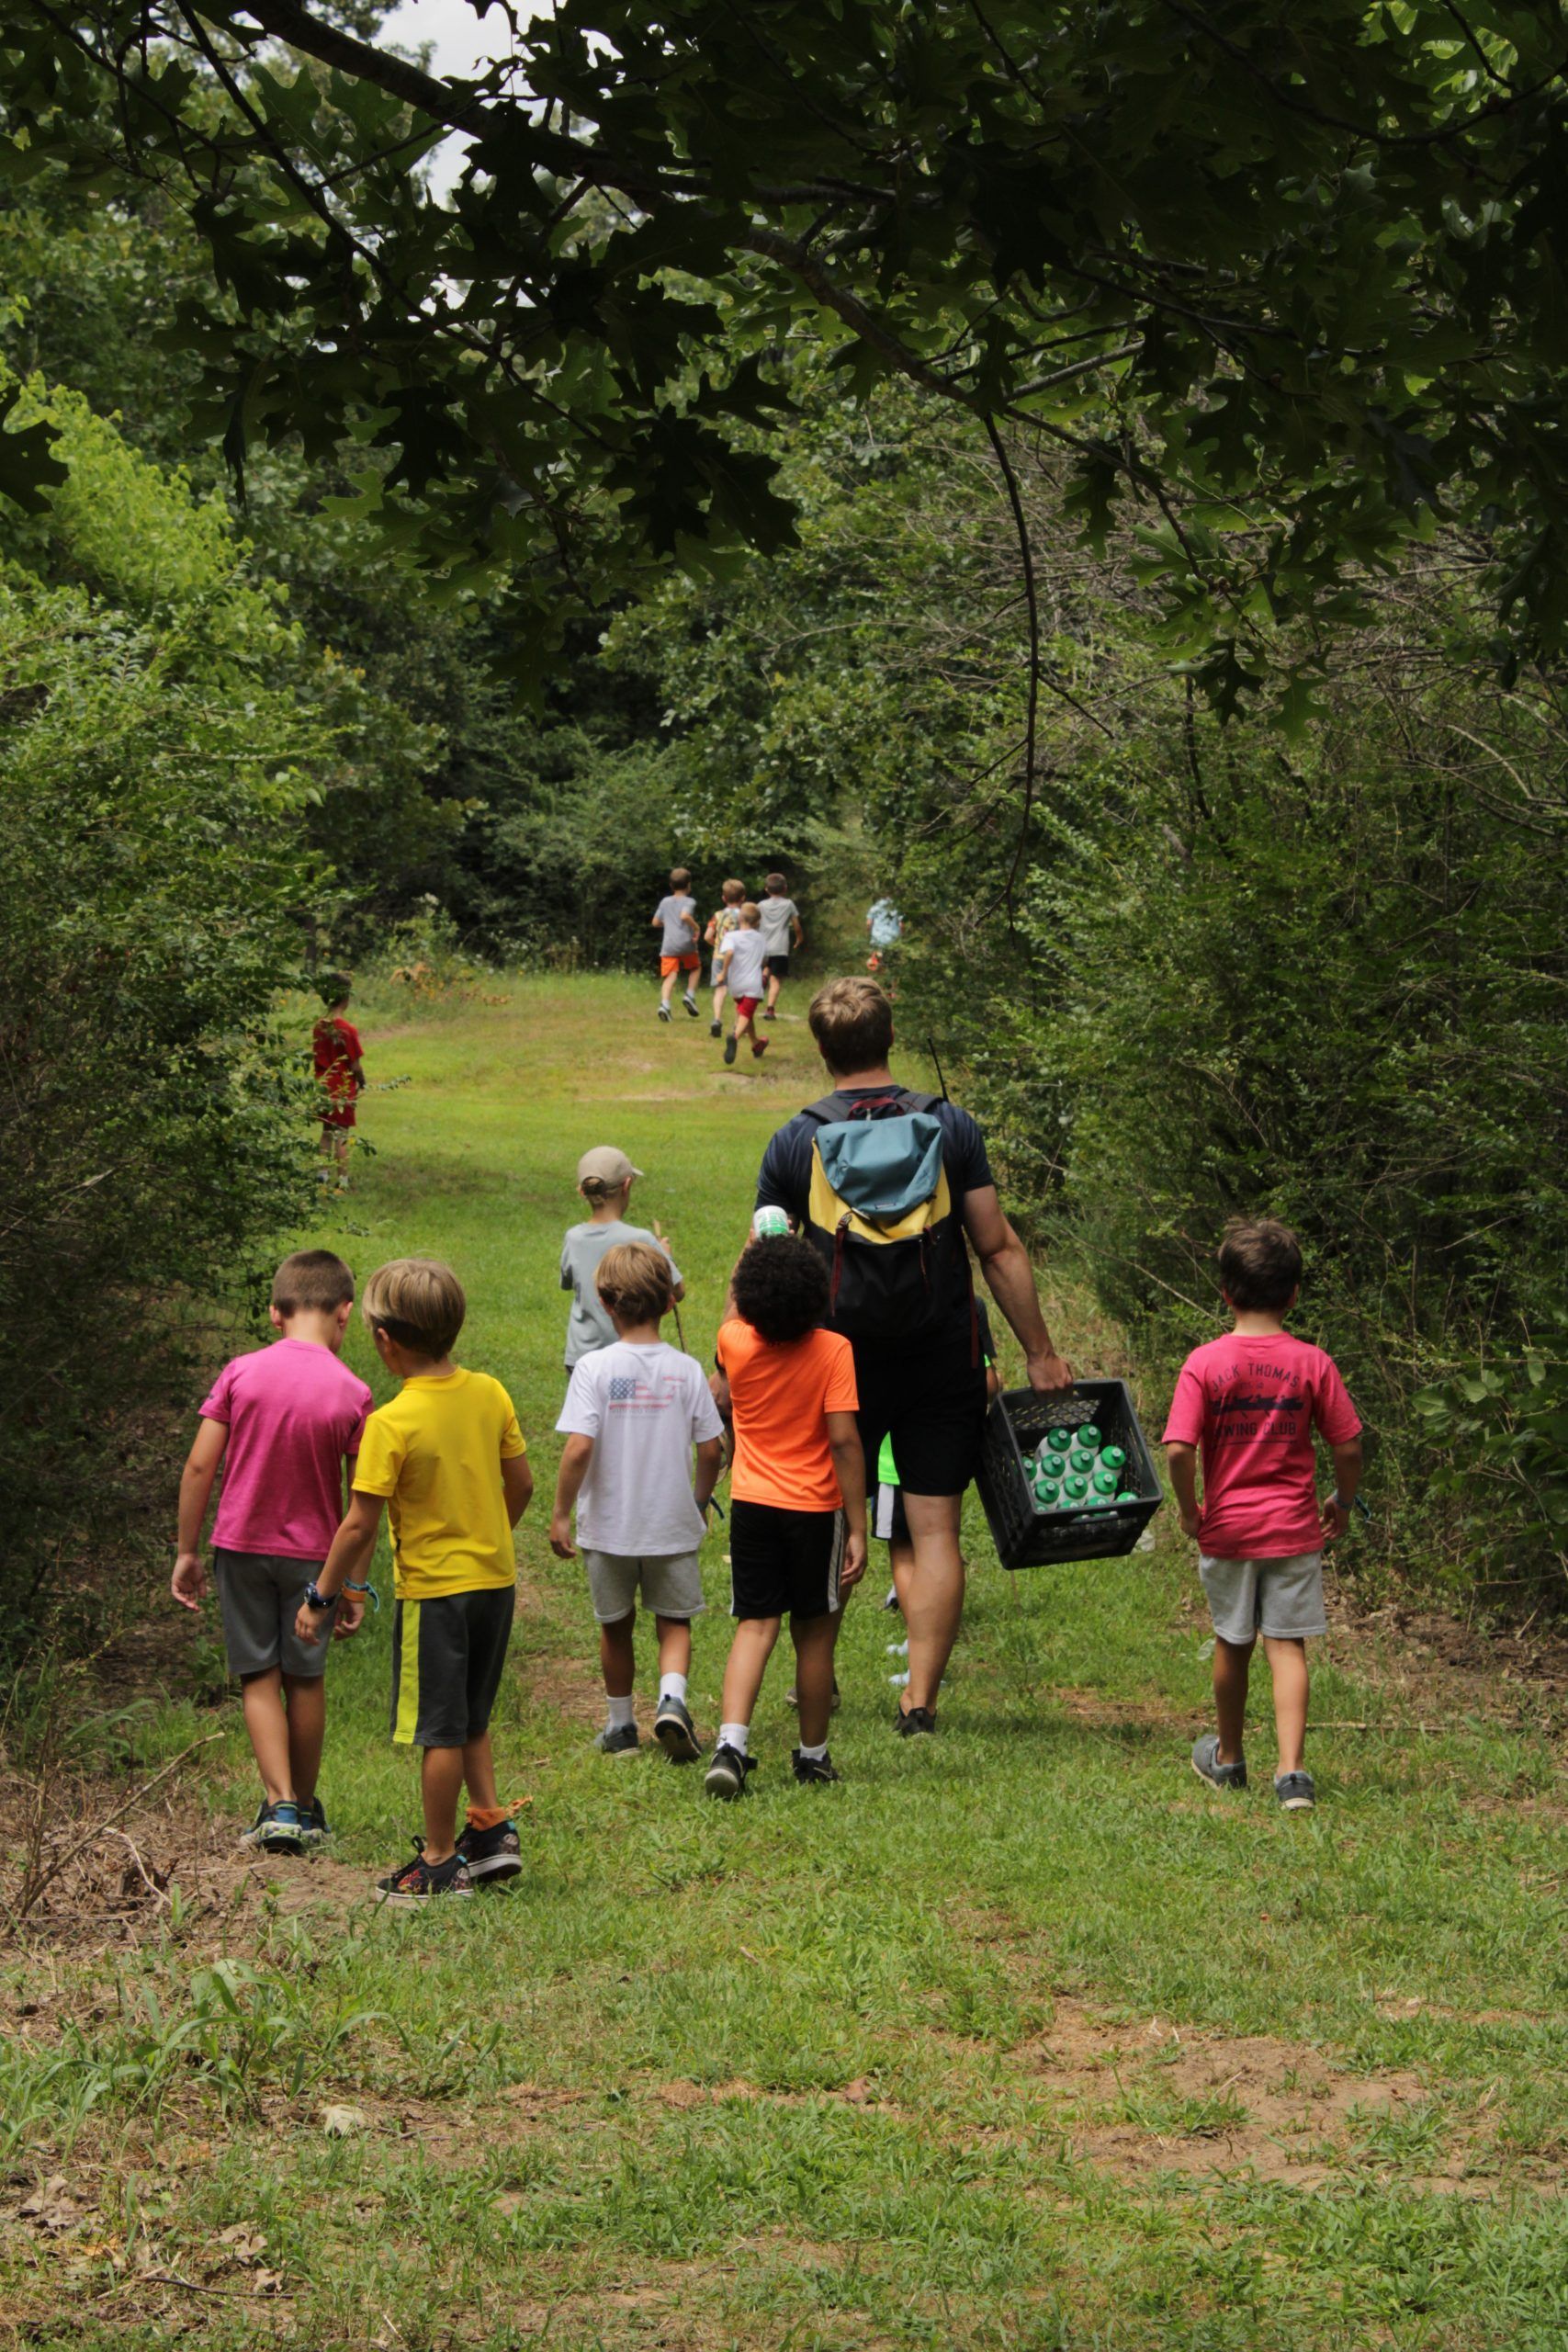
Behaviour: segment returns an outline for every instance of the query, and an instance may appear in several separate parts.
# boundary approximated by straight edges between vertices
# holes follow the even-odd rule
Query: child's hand
[[[333,1639],[339,1640],[349,1638],[358,1631],[366,1613],[366,1600],[364,1595],[351,1594],[345,1590],[340,1596],[338,1608],[333,1613]]]
[[[321,1613],[311,1610],[305,1602],[301,1602],[297,1613],[294,1629],[296,1637],[304,1643],[314,1645],[319,1638],[326,1620]]]
[[[576,1548],[572,1541],[570,1516],[564,1513],[558,1513],[552,1516],[548,1529],[548,1539],[551,1550],[557,1557],[569,1560],[577,1556]]]
[[[171,1593],[175,1601],[192,1611],[197,1610],[208,1590],[208,1580],[203,1561],[196,1552],[181,1552],[177,1555],[171,1580]]]
[[[840,1589],[848,1591],[863,1577],[867,1563],[867,1538],[863,1532],[851,1532],[846,1538],[844,1556],[840,1576]]]
[[[1183,1533],[1195,1543],[1200,1540],[1200,1519],[1197,1510],[1179,1510],[1179,1520]]]
[[[1343,1537],[1348,1532],[1350,1521],[1350,1511],[1340,1505],[1337,1497],[1330,1497],[1322,1508],[1321,1521],[1324,1541],[1326,1545]]]

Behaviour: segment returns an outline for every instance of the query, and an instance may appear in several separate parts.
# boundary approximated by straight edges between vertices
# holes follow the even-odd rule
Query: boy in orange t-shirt
[[[742,1794],[756,1760],[747,1753],[750,1719],[784,1615],[789,1616],[795,1659],[801,1742],[792,1758],[795,1780],[807,1786],[838,1781],[827,1747],[838,1616],[844,1595],[863,1575],[866,1558],[865,1481],[852,1352],[847,1340],[821,1328],[829,1307],[828,1270],[808,1242],[783,1236],[756,1239],[743,1252],[731,1283],[735,1313],[719,1330],[713,1396],[733,1435],[731,1532],[732,1612],[738,1621],[724,1679],[717,1744],[705,1783],[709,1794],[728,1801]]]

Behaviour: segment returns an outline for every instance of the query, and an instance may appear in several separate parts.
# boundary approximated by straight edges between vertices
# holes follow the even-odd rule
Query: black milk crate
[[[1162,1487],[1125,1384],[1118,1380],[1076,1381],[1071,1395],[1047,1398],[1029,1389],[1006,1391],[995,1399],[987,1415],[977,1487],[1001,1564],[1008,1570],[1058,1562],[1121,1556],[1130,1553],[1162,1502]],[[1091,1422],[1100,1428],[1103,1441],[1120,1445],[1127,1455],[1122,1480],[1138,1500],[1087,1509],[1038,1509],[1024,1459],[1054,1428],[1076,1429]]]

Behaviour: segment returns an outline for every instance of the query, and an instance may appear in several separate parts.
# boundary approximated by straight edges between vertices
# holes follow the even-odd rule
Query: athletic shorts
[[[356,1125],[356,1109],[352,1102],[324,1112],[321,1115],[321,1123],[324,1129],[353,1129]]]
[[[331,1614],[320,1621],[321,1637],[311,1645],[299,1640],[294,1633],[295,1620],[308,1584],[319,1575],[323,1560],[307,1561],[297,1557],[215,1550],[214,1563],[227,1662],[231,1674],[247,1676],[278,1668],[288,1675],[312,1679],[324,1673],[333,1622]]]
[[[734,1009],[738,1021],[747,1019],[755,1012],[761,1001],[760,997],[742,996],[733,999]]]
[[[515,1604],[515,1588],[508,1586],[484,1588],[431,1599],[399,1600],[395,1608],[392,1641],[391,1736],[394,1743],[425,1747],[459,1747],[487,1731],[508,1648]]]
[[[1216,1636],[1238,1646],[1252,1643],[1259,1632],[1268,1638],[1296,1639],[1325,1636],[1327,1630],[1324,1601],[1321,1551],[1303,1555],[1256,1559],[1200,1556],[1200,1575],[1208,1599]]]
[[[583,1546],[582,1555],[595,1616],[601,1624],[619,1621],[634,1610],[639,1591],[645,1608],[669,1619],[690,1620],[705,1609],[697,1551],[675,1555],[618,1555]]]
[[[790,954],[786,951],[769,955],[764,957],[764,968],[770,976],[783,981],[789,977]]]
[[[908,1545],[911,1540],[901,1489],[898,1486],[882,1483],[876,1490],[874,1532],[876,1537],[892,1544]]]
[[[661,956],[660,962],[660,977],[666,977],[674,972],[700,972],[701,957],[695,951],[677,956]]]
[[[848,1524],[841,1510],[809,1512],[734,1498],[730,1508],[731,1614],[739,1620],[789,1617],[802,1622],[835,1612],[841,1605],[840,1585]]]
[[[915,1339],[899,1351],[885,1344],[853,1343],[859,1406],[857,1419],[865,1459],[868,1491],[875,1488],[877,1463],[884,1439],[891,1434],[903,1492],[941,1496],[962,1494],[977,1475],[987,1402],[985,1367],[971,1363],[968,1340],[929,1343]]]

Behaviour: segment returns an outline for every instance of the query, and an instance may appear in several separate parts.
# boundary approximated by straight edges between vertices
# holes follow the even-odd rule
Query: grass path
[[[1194,1573],[1168,1521],[1152,1556],[1006,1577],[972,1523],[973,1599],[936,1742],[897,1742],[877,1566],[845,1625],[837,1791],[795,1790],[782,1659],[758,1714],[754,1795],[723,1809],[653,1752],[627,1764],[594,1757],[593,1630],[577,1570],[549,1558],[539,1501],[523,1528],[524,1598],[497,1740],[505,1793],[528,1794],[527,1873],[513,1892],[423,1918],[380,1917],[359,1897],[417,1823],[412,1765],[385,1742],[388,1618],[333,1661],[326,1798],[340,1829],[333,1863],[247,1870],[218,1860],[252,1796],[235,1708],[204,1783],[188,1869],[139,1938],[59,1951],[2,1975],[20,2031],[0,2080],[16,2190],[0,2220],[0,2335],[17,2343],[414,2347],[1000,2347],[1235,2352],[1387,2344],[1560,2352],[1568,2321],[1563,1770],[1553,1727],[1515,1690],[1490,1716],[1454,1681],[1402,1684],[1397,1656],[1338,1632],[1316,1677],[1315,1713],[1390,1727],[1317,1738],[1318,1814],[1282,1819],[1267,1793],[1216,1800],[1186,1770],[1208,1679]],[[332,1239],[360,1270],[410,1250],[447,1256],[469,1289],[463,1357],[512,1386],[545,1494],[553,1481],[565,1308],[555,1273],[579,1150],[614,1140],[650,1172],[633,1214],[664,1222],[688,1280],[687,1343],[705,1358],[766,1135],[818,1086],[803,1023],[782,1023],[764,1072],[723,1073],[702,1023],[659,1029],[646,988],[581,979],[507,985],[483,1002],[396,1017],[372,1001],[364,1016],[373,1078],[412,1082],[370,1099],[365,1126],[378,1148]],[[692,1691],[710,1733],[728,1627],[718,1606],[699,1624]],[[212,1720],[171,1699],[150,1752],[169,1753]],[[1071,1297],[1052,1305],[1070,1354],[1090,1353]],[[721,1537],[709,1540],[709,1596],[725,1594]]]

